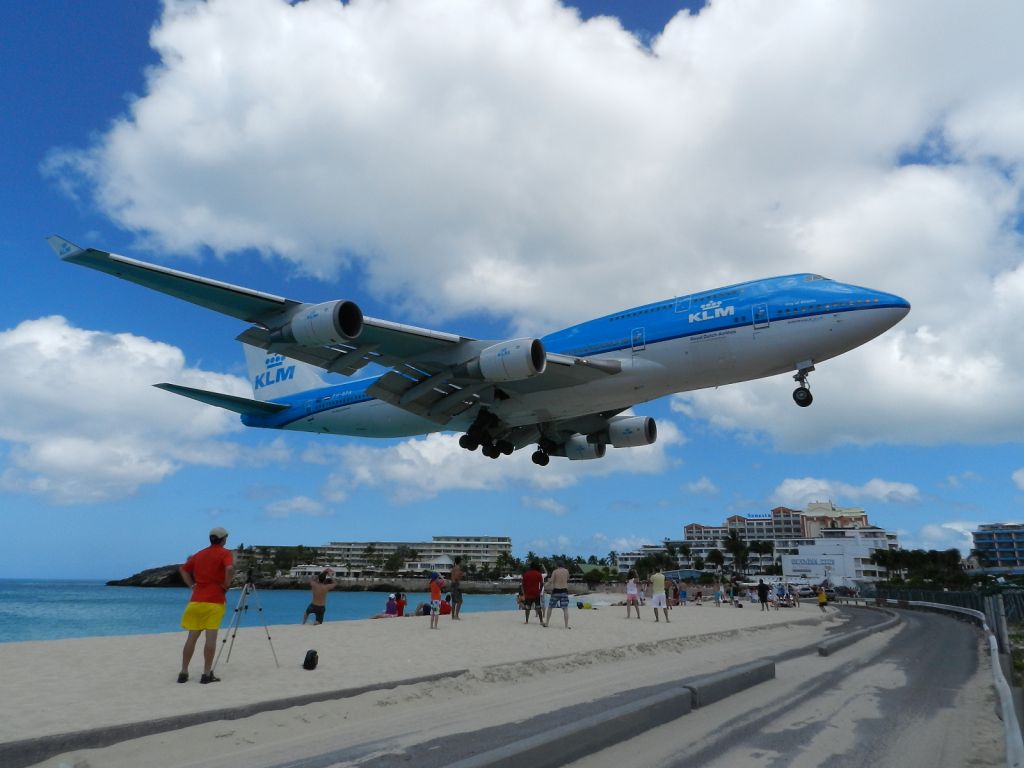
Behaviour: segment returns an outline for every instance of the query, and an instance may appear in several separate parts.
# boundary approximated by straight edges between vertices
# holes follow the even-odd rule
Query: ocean
[[[182,588],[110,587],[99,581],[72,581],[0,579],[0,642],[13,642],[169,632],[180,631],[180,619],[190,591]],[[308,590],[258,590],[248,598],[248,608],[241,614],[240,627],[299,623],[310,598]],[[379,592],[333,592],[328,595],[326,622],[367,618],[384,610],[387,594]],[[514,595],[465,595],[463,612],[514,610],[516,606]],[[241,593],[238,589],[229,592],[224,627],[233,619]],[[407,593],[410,610],[429,599],[428,593]]]

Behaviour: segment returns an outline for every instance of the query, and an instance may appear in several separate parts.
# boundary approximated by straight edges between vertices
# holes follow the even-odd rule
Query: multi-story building
[[[862,508],[846,508],[836,507],[830,500],[828,502],[811,502],[802,514],[803,534],[805,538],[816,538],[820,536],[822,531],[827,529],[842,528],[869,527],[868,515]]]
[[[403,569],[415,572],[437,570],[447,574],[451,567],[451,561],[457,556],[463,557],[463,567],[467,569],[471,563],[480,569],[492,569],[498,564],[500,554],[511,556],[512,546],[510,537],[482,536],[446,536],[433,536],[430,542],[332,542],[319,548],[321,555],[321,560],[344,572],[351,571],[371,571],[379,569],[379,563],[389,558],[401,547],[414,551],[416,556],[408,561]]]
[[[416,573],[427,571],[437,571],[447,575],[456,556],[462,556],[463,568],[492,569],[497,565],[502,554],[511,558],[512,545],[510,537],[486,536],[433,536],[430,542],[368,541],[332,542],[315,548],[317,555],[315,563],[307,563],[294,569],[296,576],[318,571],[328,565],[340,573],[374,573],[381,570],[381,565],[403,547],[415,554],[405,561],[400,570]],[[272,558],[278,547],[263,546],[254,548],[262,557]]]
[[[782,555],[783,579],[788,580],[799,580],[815,583],[828,581],[835,585],[855,586],[864,582],[879,581],[887,578],[887,570],[870,562],[872,555],[876,550],[893,550],[899,548],[897,536],[875,526],[853,528],[831,528],[823,530],[820,537],[800,544],[798,553]]]
[[[1007,568],[1024,567],[1024,524],[981,524],[977,530],[972,532],[972,536],[979,566],[984,567]]]

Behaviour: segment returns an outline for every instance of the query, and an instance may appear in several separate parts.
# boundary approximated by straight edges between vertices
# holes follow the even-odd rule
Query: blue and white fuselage
[[[898,296],[803,274],[753,281],[637,307],[595,319],[540,337],[546,351],[571,356],[619,361],[623,369],[618,375],[565,388],[525,393],[494,406],[491,411],[512,426],[571,418],[596,412],[620,410],[670,394],[756,379],[799,369],[804,362],[819,363],[855,348],[888,330],[907,314],[911,305]],[[476,414],[468,414],[442,426],[381,401],[366,392],[380,377],[372,377],[303,392],[276,400],[291,407],[273,415],[244,415],[241,421],[251,426],[376,437],[402,437],[444,430],[466,431]]]
[[[757,280],[655,302],[578,324],[539,338],[487,341],[366,317],[352,301],[304,303],[92,249],[82,249],[57,236],[49,243],[62,258],[252,323],[239,337],[245,349],[254,397],[250,399],[171,384],[157,384],[168,391],[239,413],[246,426],[368,437],[394,438],[440,431],[461,431],[460,445],[494,458],[535,443],[534,462],[544,465],[552,455],[584,460],[603,457],[607,446],[630,447],[654,443],[657,427],[649,417],[621,415],[632,406],[675,393],[745,381],[796,371],[795,403],[806,407],[812,400],[806,378],[816,365],[861,345],[890,329],[910,311],[909,302],[898,296],[805,273]],[[388,370],[381,375],[327,384],[321,371],[351,376],[372,363]]]

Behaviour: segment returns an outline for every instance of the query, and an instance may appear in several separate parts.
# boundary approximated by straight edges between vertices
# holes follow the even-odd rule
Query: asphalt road
[[[647,732],[623,744],[573,764],[577,768],[617,765],[672,767],[693,766],[725,767],[896,766],[903,768],[956,768],[1005,765],[1002,724],[995,715],[997,706],[990,667],[978,628],[945,615],[906,611],[897,629],[876,635],[828,657],[799,657],[778,664],[776,680]]]

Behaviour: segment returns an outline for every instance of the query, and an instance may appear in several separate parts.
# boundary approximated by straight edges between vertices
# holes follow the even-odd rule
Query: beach
[[[427,617],[339,622],[320,626],[271,625],[269,642],[263,626],[239,628],[227,662],[225,652],[217,668],[221,683],[199,685],[200,653],[193,659],[189,683],[175,684],[184,633],[12,643],[0,646],[0,686],[6,692],[0,704],[0,744],[62,734],[250,706],[306,696],[329,699],[314,706],[318,716],[292,718],[286,714],[306,707],[253,715],[249,743],[266,729],[259,722],[274,722],[273,733],[308,742],[313,719],[340,707],[337,722],[358,723],[370,713],[383,738],[410,725],[380,722],[388,701],[410,696],[440,705],[453,696],[463,699],[499,684],[503,719],[543,712],[566,691],[586,681],[586,696],[723,669],[774,653],[785,647],[812,644],[845,622],[840,611],[821,612],[806,601],[802,606],[763,613],[750,603],[741,608],[690,605],[670,611],[671,623],[655,623],[652,608],[642,608],[643,620],[626,619],[624,607],[602,606],[595,610],[570,609],[570,630],[564,630],[561,611],[555,610],[549,628],[523,623],[523,612],[507,611],[471,614],[457,623],[443,616],[438,630],[430,630]],[[146,760],[147,765],[191,765],[189,757],[223,750],[227,766],[240,745],[223,737],[224,725],[209,724],[134,740],[164,744],[187,731],[196,733],[177,739],[175,749]],[[105,760],[91,765],[133,765],[127,745],[117,759],[118,748],[108,748]],[[458,722],[463,729],[490,722],[484,710]],[[308,649],[317,649],[320,663],[315,671],[301,669]],[[383,685],[432,676],[441,677],[381,691]],[[588,596],[595,604],[621,599],[616,595]],[[238,732],[244,720],[232,720],[230,731]],[[63,764],[56,757],[41,764],[53,767]],[[355,696],[344,694],[353,689],[367,689]]]

